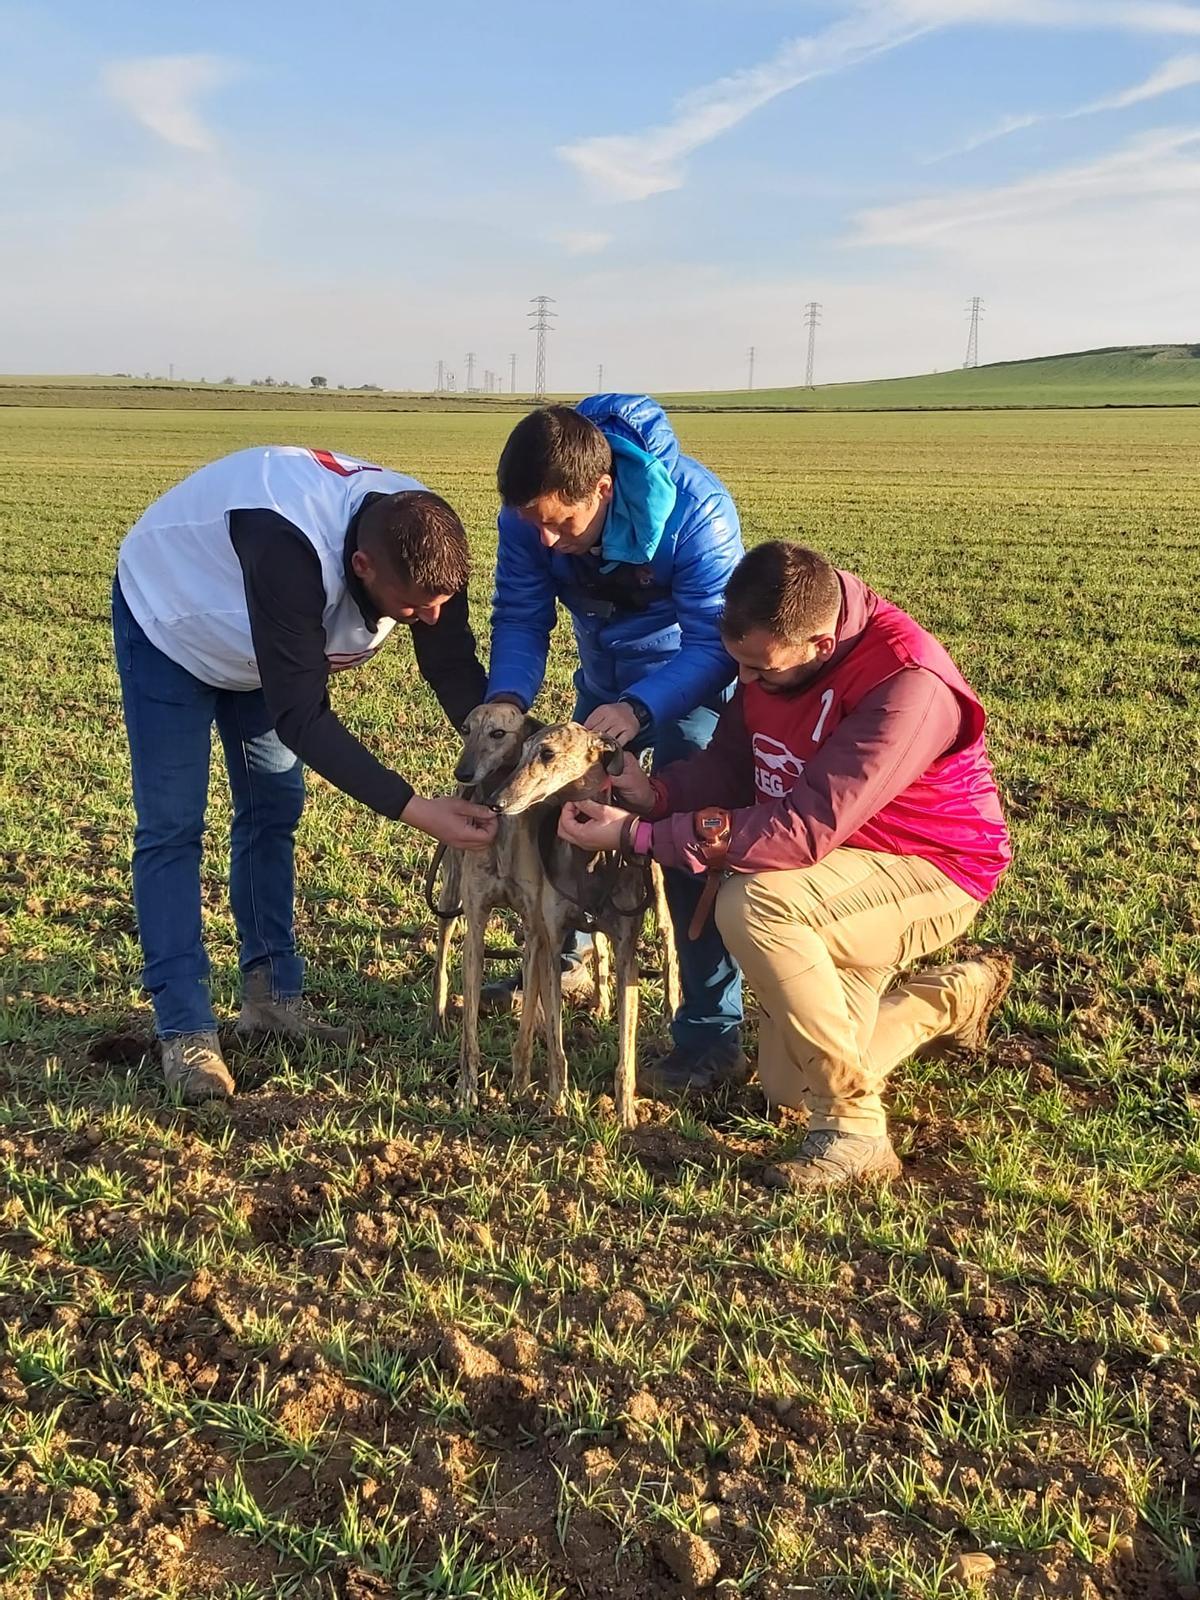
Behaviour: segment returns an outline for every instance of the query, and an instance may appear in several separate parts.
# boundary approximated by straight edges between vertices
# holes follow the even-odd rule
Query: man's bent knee
[[[718,929],[727,943],[745,928],[748,910],[748,890],[754,879],[749,875],[735,875],[726,879],[720,887],[714,904],[714,916]]]
[[[731,948],[735,942],[748,941],[757,946],[779,942],[791,945],[797,943],[797,933],[810,929],[814,904],[812,897],[797,891],[797,873],[766,872],[768,873],[735,875],[725,880],[716,898],[715,913],[718,928]],[[781,883],[783,879],[793,880],[788,884]]]

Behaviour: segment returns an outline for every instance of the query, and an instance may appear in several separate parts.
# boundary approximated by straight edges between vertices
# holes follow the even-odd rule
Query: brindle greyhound
[[[622,869],[620,886],[612,879],[618,916],[591,917],[591,902],[603,897],[604,884],[592,871],[597,859],[556,839],[557,816],[565,799],[600,793],[623,756],[619,748],[572,723],[548,730],[507,703],[477,706],[464,725],[464,750],[454,774],[466,790],[501,814],[496,838],[488,852],[449,852],[438,906],[439,927],[430,1022],[435,1032],[444,1030],[448,998],[449,952],[454,923],[461,914],[466,926],[463,962],[463,1025],[458,1096],[460,1104],[471,1105],[477,1101],[479,1065],[478,1022],[485,929],[490,911],[503,906],[517,911],[524,929],[521,1021],[513,1051],[514,1088],[522,1092],[530,1087],[533,1041],[540,1013],[546,1037],[552,1108],[561,1106],[566,1066],[562,1044],[559,954],[564,933],[579,922],[581,910],[596,927],[596,1005],[603,1012],[607,997],[604,933],[628,906],[635,952],[642,911],[634,912],[633,880],[639,869]],[[659,868],[652,871],[658,925],[664,948],[664,989],[672,1011],[679,1004],[678,962]],[[537,782],[522,778],[515,802],[507,796],[509,779],[516,780],[528,754],[536,760]],[[617,1098],[623,1121],[632,1119],[632,1077],[629,1089]],[[528,748],[541,731],[555,736],[546,747],[550,760]],[[634,1014],[626,1026],[636,1023],[636,965]],[[543,978],[552,969],[553,983]]]
[[[589,853],[557,837],[557,818],[565,801],[605,798],[626,757],[619,746],[573,722],[541,728],[526,740],[517,768],[491,801],[501,818],[514,826],[527,817],[526,837],[535,840],[539,855],[537,936],[540,958],[527,962],[525,983],[536,982],[546,1032],[549,1108],[559,1110],[565,1090],[566,1066],[561,1024],[561,974],[558,956],[564,938],[583,910],[589,923],[611,941],[617,1001],[618,1049],[614,1096],[618,1121],[626,1128],[635,1125],[635,1062],[638,997],[637,943],[647,902],[644,868]],[[532,1035],[534,1007],[532,989],[526,988],[520,1029]],[[669,938],[669,922],[662,933]]]
[[[527,827],[514,826],[501,817],[496,836],[488,850],[480,852],[449,851],[438,907],[439,926],[430,1021],[434,1032],[444,1030],[447,1011],[450,939],[459,914],[466,924],[463,954],[463,1012],[458,1099],[463,1106],[477,1103],[480,1059],[478,1025],[485,931],[490,912],[502,906],[517,911],[526,930],[535,924],[540,914],[540,872],[536,835]],[[510,704],[499,702],[476,706],[464,724],[464,748],[454,774],[464,790],[486,805],[516,768],[525,740],[542,725]],[[532,1036],[523,1028],[513,1051],[514,1084],[523,1089],[529,1083]],[[523,983],[528,983],[530,965],[538,952],[534,939],[526,937],[523,948]]]

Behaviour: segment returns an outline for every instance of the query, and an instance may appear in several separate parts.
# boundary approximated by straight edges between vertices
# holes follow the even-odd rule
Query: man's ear
[[[351,567],[356,576],[361,580],[368,580],[374,575],[374,565],[369,556],[362,549],[356,549],[351,555]]]
[[[602,762],[606,774],[613,777],[621,775],[624,769],[625,759],[625,751],[613,740],[604,737],[601,741],[603,749]]]
[[[606,473],[601,476],[597,485],[597,492],[602,504],[607,504],[612,500],[614,485],[614,479],[612,474]]]

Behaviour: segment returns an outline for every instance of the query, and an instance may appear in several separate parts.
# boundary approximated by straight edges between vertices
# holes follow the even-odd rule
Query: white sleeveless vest
[[[117,558],[120,587],[131,612],[153,645],[200,680],[216,688],[244,691],[260,687],[241,567],[229,535],[228,514],[235,510],[267,509],[281,514],[307,538],[318,555],[325,592],[326,657],[335,671],[369,660],[393,629],[393,619],[383,619],[372,632],[346,588],[343,548],[349,524],[366,495],[424,489],[418,480],[347,456],[290,445],[246,449],[199,469],[152,504],[124,538]]]

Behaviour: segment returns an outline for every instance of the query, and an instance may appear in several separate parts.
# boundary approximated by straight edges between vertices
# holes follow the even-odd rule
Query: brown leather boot
[[[353,1039],[352,1030],[316,1022],[309,1014],[302,996],[280,997],[273,995],[269,966],[263,965],[251,969],[244,974],[243,1002],[233,1027],[238,1035],[269,1034],[297,1040],[311,1039],[340,1047],[347,1047]]]
[[[227,1098],[234,1094],[235,1085],[223,1058],[217,1034],[212,1031],[176,1035],[161,1041],[161,1059],[164,1076],[168,1089],[178,1092],[185,1103],[194,1104],[212,1099]]]

